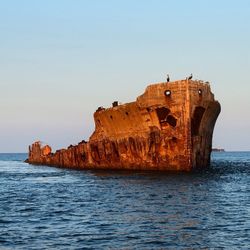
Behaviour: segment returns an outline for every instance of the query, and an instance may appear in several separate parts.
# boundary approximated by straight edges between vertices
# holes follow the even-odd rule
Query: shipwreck
[[[37,164],[69,168],[90,169],[114,169],[147,170],[184,171],[190,171],[201,168],[207,168],[210,164],[210,157],[212,149],[212,139],[214,127],[218,116],[220,112],[220,104],[215,99],[208,82],[187,79],[171,82],[166,82],[149,85],[146,89],[144,93],[133,102],[120,105],[116,102],[109,108],[99,107],[94,114],[95,129],[88,141],[83,140],[76,145],[71,145],[66,149],[60,149],[53,153],[49,145],[43,145],[38,141],[29,146],[29,155],[26,161],[31,164]]]

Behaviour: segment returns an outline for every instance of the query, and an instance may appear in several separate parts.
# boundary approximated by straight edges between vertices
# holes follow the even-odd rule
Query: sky
[[[216,98],[221,104],[222,110],[215,127],[213,145],[228,150],[250,150],[250,1],[246,0],[202,0],[177,1],[169,0],[81,0],[21,0],[0,0],[0,152],[27,152],[28,145],[37,140],[50,144],[54,150],[75,144],[83,139],[87,140],[94,130],[93,114],[98,106],[109,107],[114,100],[124,103],[134,101],[138,95],[142,94],[148,84],[165,81],[166,74],[170,74],[172,80],[184,79],[193,72],[194,78],[209,81]]]

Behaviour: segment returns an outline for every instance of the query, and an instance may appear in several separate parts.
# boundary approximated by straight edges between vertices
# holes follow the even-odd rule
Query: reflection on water
[[[0,210],[0,248],[11,249],[15,248],[22,249],[80,249],[84,248],[97,249],[109,248],[114,249],[161,249],[192,248],[249,248],[250,208],[249,186],[250,160],[250,153],[246,152],[240,153],[214,153],[212,160],[212,167],[206,171],[188,174],[145,172],[113,171],[79,171],[29,165],[22,162],[27,156],[23,154],[0,154],[0,197],[1,201]]]

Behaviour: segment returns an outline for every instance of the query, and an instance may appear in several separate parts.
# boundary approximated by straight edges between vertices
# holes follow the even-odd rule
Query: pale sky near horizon
[[[148,84],[165,81],[166,73],[170,74],[172,80],[183,79],[192,72],[195,78],[209,81],[216,98],[221,103],[222,111],[216,123],[213,146],[233,150],[250,150],[250,81],[248,76],[250,72],[250,1],[244,0],[233,1],[227,0],[191,0],[187,1],[149,0],[104,1],[50,0],[33,1],[29,0],[0,0],[0,152],[27,152],[28,145],[38,139],[51,145],[55,149],[62,148],[88,138],[94,130],[93,114],[98,106],[110,106],[114,100],[125,102],[134,101],[137,96],[143,93]]]

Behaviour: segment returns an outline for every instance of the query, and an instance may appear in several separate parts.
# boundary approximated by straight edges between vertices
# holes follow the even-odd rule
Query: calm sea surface
[[[0,154],[0,249],[187,249],[213,248],[240,249],[250,249],[250,152],[228,152],[224,153],[214,153],[212,159],[212,168],[201,173],[181,174],[142,172],[96,171],[79,171],[62,169],[43,166],[31,166],[22,161],[28,156],[24,154]]]

